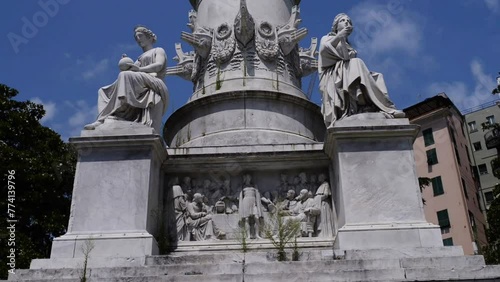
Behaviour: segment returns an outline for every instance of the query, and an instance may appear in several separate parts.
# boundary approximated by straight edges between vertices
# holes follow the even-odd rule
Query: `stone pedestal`
[[[163,136],[169,147],[182,147],[186,148],[201,147],[246,146],[288,144],[313,144],[324,140],[325,129],[319,107],[306,99],[282,93],[262,91],[233,91],[226,93],[221,93],[204,97],[190,102],[179,109],[170,116],[166,123]]]
[[[161,213],[161,178],[160,167],[167,155],[165,146],[160,136],[151,129],[137,124],[114,121],[107,122],[94,131],[82,131],[82,137],[71,138],[70,142],[78,149],[78,160],[75,178],[70,220],[67,233],[53,241],[51,259],[70,258],[80,258],[84,256],[82,249],[89,241],[94,247],[90,253],[90,257],[141,257],[158,254],[158,245],[152,234],[156,234]],[[122,128],[127,129],[128,135],[123,135]]]
[[[416,125],[410,125],[407,119],[386,119],[380,114],[363,114],[336,122],[333,128],[329,128],[325,144],[325,151],[333,161],[334,175],[332,183],[336,188],[336,203],[339,229],[335,245],[336,249],[347,250],[413,248],[443,246],[439,226],[426,222],[423,210],[423,204],[418,183],[413,152],[413,141],[420,128]]]

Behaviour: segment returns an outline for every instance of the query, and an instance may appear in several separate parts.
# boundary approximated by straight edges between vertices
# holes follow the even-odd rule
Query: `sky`
[[[97,89],[114,82],[119,71],[117,63],[123,53],[134,59],[143,52],[133,39],[133,28],[139,24],[146,25],[158,35],[156,46],[164,48],[168,57],[168,66],[176,66],[174,43],[181,42],[180,35],[182,31],[190,32],[186,25],[191,7],[188,0],[161,1],[157,0],[128,1],[108,0],[2,0],[0,4],[2,15],[0,22],[0,82],[18,90],[17,100],[30,100],[44,105],[46,114],[40,122],[59,133],[64,140],[79,135],[84,125],[95,121],[97,114]],[[499,98],[491,94],[500,70],[500,0],[328,0],[320,1],[302,0],[300,7],[302,21],[301,26],[308,29],[308,35],[299,45],[309,47],[311,37],[321,37],[330,31],[333,18],[342,11],[351,16],[354,26],[350,41],[370,70],[383,73],[391,98],[400,110],[442,92],[446,93],[459,109],[467,109]],[[187,102],[192,92],[192,82],[170,75],[165,81],[170,92],[170,105],[162,121]],[[311,100],[318,104],[322,103],[316,79]],[[303,84],[306,92],[312,76],[311,76],[304,79]],[[183,43],[184,52],[192,49],[187,43]]]

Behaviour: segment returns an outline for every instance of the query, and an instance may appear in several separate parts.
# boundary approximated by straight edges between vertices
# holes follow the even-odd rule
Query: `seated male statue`
[[[219,239],[226,234],[217,228],[213,222],[212,218],[212,214],[210,213],[209,208],[203,201],[204,198],[202,194],[196,192],[193,197],[193,202],[187,204],[187,216],[186,223],[189,235],[194,236],[190,239],[197,241],[200,241],[212,239]]]

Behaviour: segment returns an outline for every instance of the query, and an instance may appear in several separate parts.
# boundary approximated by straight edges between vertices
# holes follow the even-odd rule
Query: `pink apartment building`
[[[480,207],[479,180],[475,175],[469,154],[467,134],[464,128],[465,124],[465,118],[445,94],[441,94],[427,99],[404,110],[411,123],[420,125],[421,129],[414,143],[414,151],[418,176],[430,178],[433,183],[423,190],[424,208],[426,219],[430,222],[440,225],[444,245],[461,245],[466,255],[478,254],[481,247],[487,244],[485,233],[486,226],[485,217]]]

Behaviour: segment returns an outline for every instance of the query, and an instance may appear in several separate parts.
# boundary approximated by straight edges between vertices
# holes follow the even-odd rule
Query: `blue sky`
[[[94,121],[96,116],[97,91],[99,87],[110,84],[115,80],[118,73],[117,63],[122,53],[126,53],[134,59],[142,52],[133,39],[133,27],[140,23],[152,29],[158,36],[157,46],[164,48],[167,53],[169,66],[174,66],[175,43],[180,41],[180,31],[187,31],[188,12],[191,8],[188,0],[162,1],[144,0],[140,1],[54,0],[3,0],[0,5],[2,13],[0,28],[0,55],[1,61],[0,82],[19,90],[18,100],[30,100],[44,104],[47,113],[41,122],[58,132],[66,141],[68,137],[79,135],[83,125]],[[301,42],[301,46],[308,47],[311,37],[320,37],[329,32],[334,15],[344,11],[351,16],[355,28],[350,40],[358,51],[358,56],[363,59],[371,70],[383,73],[392,99],[398,108],[405,108],[440,92],[445,92],[461,110],[490,101],[497,98],[490,94],[496,84],[495,79],[500,69],[500,0],[379,0],[375,1],[339,0],[317,1],[303,0],[301,6],[302,27],[309,29],[309,35]],[[170,105],[164,120],[174,111],[186,103],[192,91],[192,83],[177,77],[166,77],[166,83],[170,91]],[[316,82],[311,99],[316,103],[320,104],[320,96]],[[184,51],[191,49],[187,44],[183,43]],[[306,89],[309,82],[307,78],[303,84]],[[51,2],[49,10],[43,8]]]

